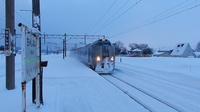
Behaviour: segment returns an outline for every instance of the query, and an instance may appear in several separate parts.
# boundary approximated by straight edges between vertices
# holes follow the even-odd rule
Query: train
[[[74,57],[88,66],[98,73],[101,74],[110,74],[114,71],[115,65],[115,50],[114,46],[109,40],[105,39],[101,39],[94,41],[94,42],[83,47],[78,48],[70,50],[70,55]]]

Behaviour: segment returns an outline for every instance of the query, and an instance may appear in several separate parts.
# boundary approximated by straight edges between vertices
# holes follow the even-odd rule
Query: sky
[[[122,41],[129,50],[128,46],[130,43],[147,44],[152,48],[157,49],[171,49],[175,47],[178,43],[190,43],[191,47],[194,49],[196,45],[200,40],[200,20],[200,0],[178,0],[174,1],[146,0],[57,0],[59,1],[51,0],[40,0],[41,14],[41,32],[48,34],[65,34],[84,35],[84,34],[91,35],[104,35],[109,38],[110,42]],[[30,27],[31,27],[31,11],[19,11],[22,10],[32,10],[32,0],[15,0],[15,15],[16,19],[15,21],[17,32],[21,33],[17,25],[17,24],[21,22]],[[4,0],[0,0],[0,29],[3,29],[5,26],[5,4]]]

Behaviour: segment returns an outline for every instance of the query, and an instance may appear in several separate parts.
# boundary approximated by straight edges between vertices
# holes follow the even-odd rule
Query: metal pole
[[[64,58],[64,54],[65,50],[64,47],[65,41],[64,43],[65,40],[63,38],[63,60]]]
[[[26,82],[22,82],[21,84],[22,88],[22,112],[26,112]]]
[[[14,48],[14,44],[15,43],[11,44],[11,52],[10,56],[6,56],[6,88],[9,90],[11,90],[15,88],[15,56],[13,52],[14,52],[13,46]],[[10,30],[11,36],[12,34],[11,39],[11,43],[13,39],[15,34],[14,35],[15,31],[14,29],[15,25],[14,27],[15,23],[15,19],[14,10],[15,9],[14,0],[6,0],[6,20],[5,18],[6,22],[6,28],[9,28]]]
[[[46,53],[48,56],[48,46],[47,44]]]
[[[84,43],[86,46],[86,33],[84,36]]]
[[[67,43],[66,38],[66,34],[65,32],[65,36],[64,45],[64,50],[65,54],[64,54],[66,58],[66,51],[67,53],[66,49],[67,51],[66,46],[66,41]]]
[[[46,40],[45,39],[45,32],[44,35],[44,45]]]
[[[39,37],[39,72],[37,77],[41,77],[40,78],[36,78],[40,81],[35,81],[36,79],[33,79],[32,82],[33,82],[32,85],[33,86],[32,91],[33,95],[32,93],[32,102],[35,103],[36,103],[35,101],[37,96],[36,95],[37,91],[36,93],[37,88],[36,83],[38,82],[39,84],[39,96],[40,104],[43,104],[43,92],[42,87],[43,73],[41,65],[41,37]],[[32,0],[32,22],[33,28],[35,28],[39,30],[40,31],[41,31],[41,27],[40,12],[40,0]]]

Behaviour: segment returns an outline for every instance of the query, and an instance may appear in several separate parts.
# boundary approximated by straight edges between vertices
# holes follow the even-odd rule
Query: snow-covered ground
[[[31,82],[27,84],[27,112],[145,112],[149,111],[146,109],[137,102],[133,100],[116,87],[110,83],[93,71],[81,63],[72,58],[67,57],[67,58],[63,60],[61,55],[43,55],[43,60],[49,61],[48,67],[44,68],[44,82],[43,80],[44,90],[44,104],[37,110],[31,100]],[[116,58],[116,69],[113,74],[113,76],[120,78],[129,82],[130,83],[167,102],[186,112],[196,112],[200,111],[200,106],[199,108],[200,100],[200,58],[159,58],[155,57],[145,58],[134,58],[122,57],[122,62],[118,61],[121,59]],[[0,54],[0,112],[20,112],[22,107],[21,76],[21,62],[20,55],[16,55],[16,80],[15,84],[16,86],[14,90],[7,90],[5,87],[5,56]],[[150,105],[146,99],[146,106]],[[164,111],[165,108],[160,107],[158,108]],[[121,84],[117,80],[115,84]],[[137,98],[141,97],[143,96],[138,94]],[[105,77],[109,78],[109,74]],[[120,87],[124,87],[122,83]],[[128,91],[128,88],[124,88]]]

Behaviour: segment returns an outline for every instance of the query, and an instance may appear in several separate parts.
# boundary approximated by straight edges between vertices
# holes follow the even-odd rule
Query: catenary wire
[[[32,24],[28,21],[21,15],[16,11],[15,12],[16,14],[24,20],[30,25]],[[3,0],[2,1],[5,5],[5,0]],[[5,21],[5,20],[4,19],[4,21]]]
[[[32,24],[22,16],[17,12],[15,11],[16,14],[24,20],[30,25]]]
[[[109,25],[116,20],[126,13],[133,8],[143,0],[140,0],[138,1],[126,10],[123,12],[118,16],[112,20],[107,24],[103,27],[95,32],[95,35],[97,33],[108,26]]]
[[[168,9],[165,11],[161,13],[146,20],[134,26],[134,28],[137,27],[145,26],[145,24],[149,24],[149,21],[151,23],[153,21],[159,20],[157,18],[161,17],[159,18],[161,18],[166,16],[170,14],[169,11],[173,10],[178,7],[191,0],[187,0],[185,1],[180,3],[172,7],[173,8]],[[172,13],[176,12],[174,11],[172,12],[170,13]],[[184,8],[183,6],[182,8]],[[180,9],[180,8],[179,7],[179,9]],[[176,11],[177,11],[177,10],[176,9]],[[166,13],[167,13],[167,14],[166,15]],[[132,29],[132,28],[131,27],[131,29]]]
[[[123,7],[131,0],[127,0],[115,13],[102,25],[101,28],[107,24],[113,17],[115,17],[116,14],[122,9],[123,9]]]
[[[171,17],[182,13],[189,10],[196,8],[200,6],[200,4],[197,4],[195,5],[185,9],[178,12],[176,12],[172,14],[166,16],[152,21],[149,23],[143,25],[137,26],[133,28],[126,31],[122,32],[121,33],[110,36],[110,38],[116,37],[121,35],[125,34],[134,30],[141,29],[139,28],[146,27],[147,26],[158,22]]]
[[[118,0],[115,0],[111,5],[106,12],[95,25],[86,33],[92,32],[90,31],[93,30],[103,19],[111,9],[117,1]]]
[[[5,22],[5,20],[1,18],[0,19],[1,21]]]

